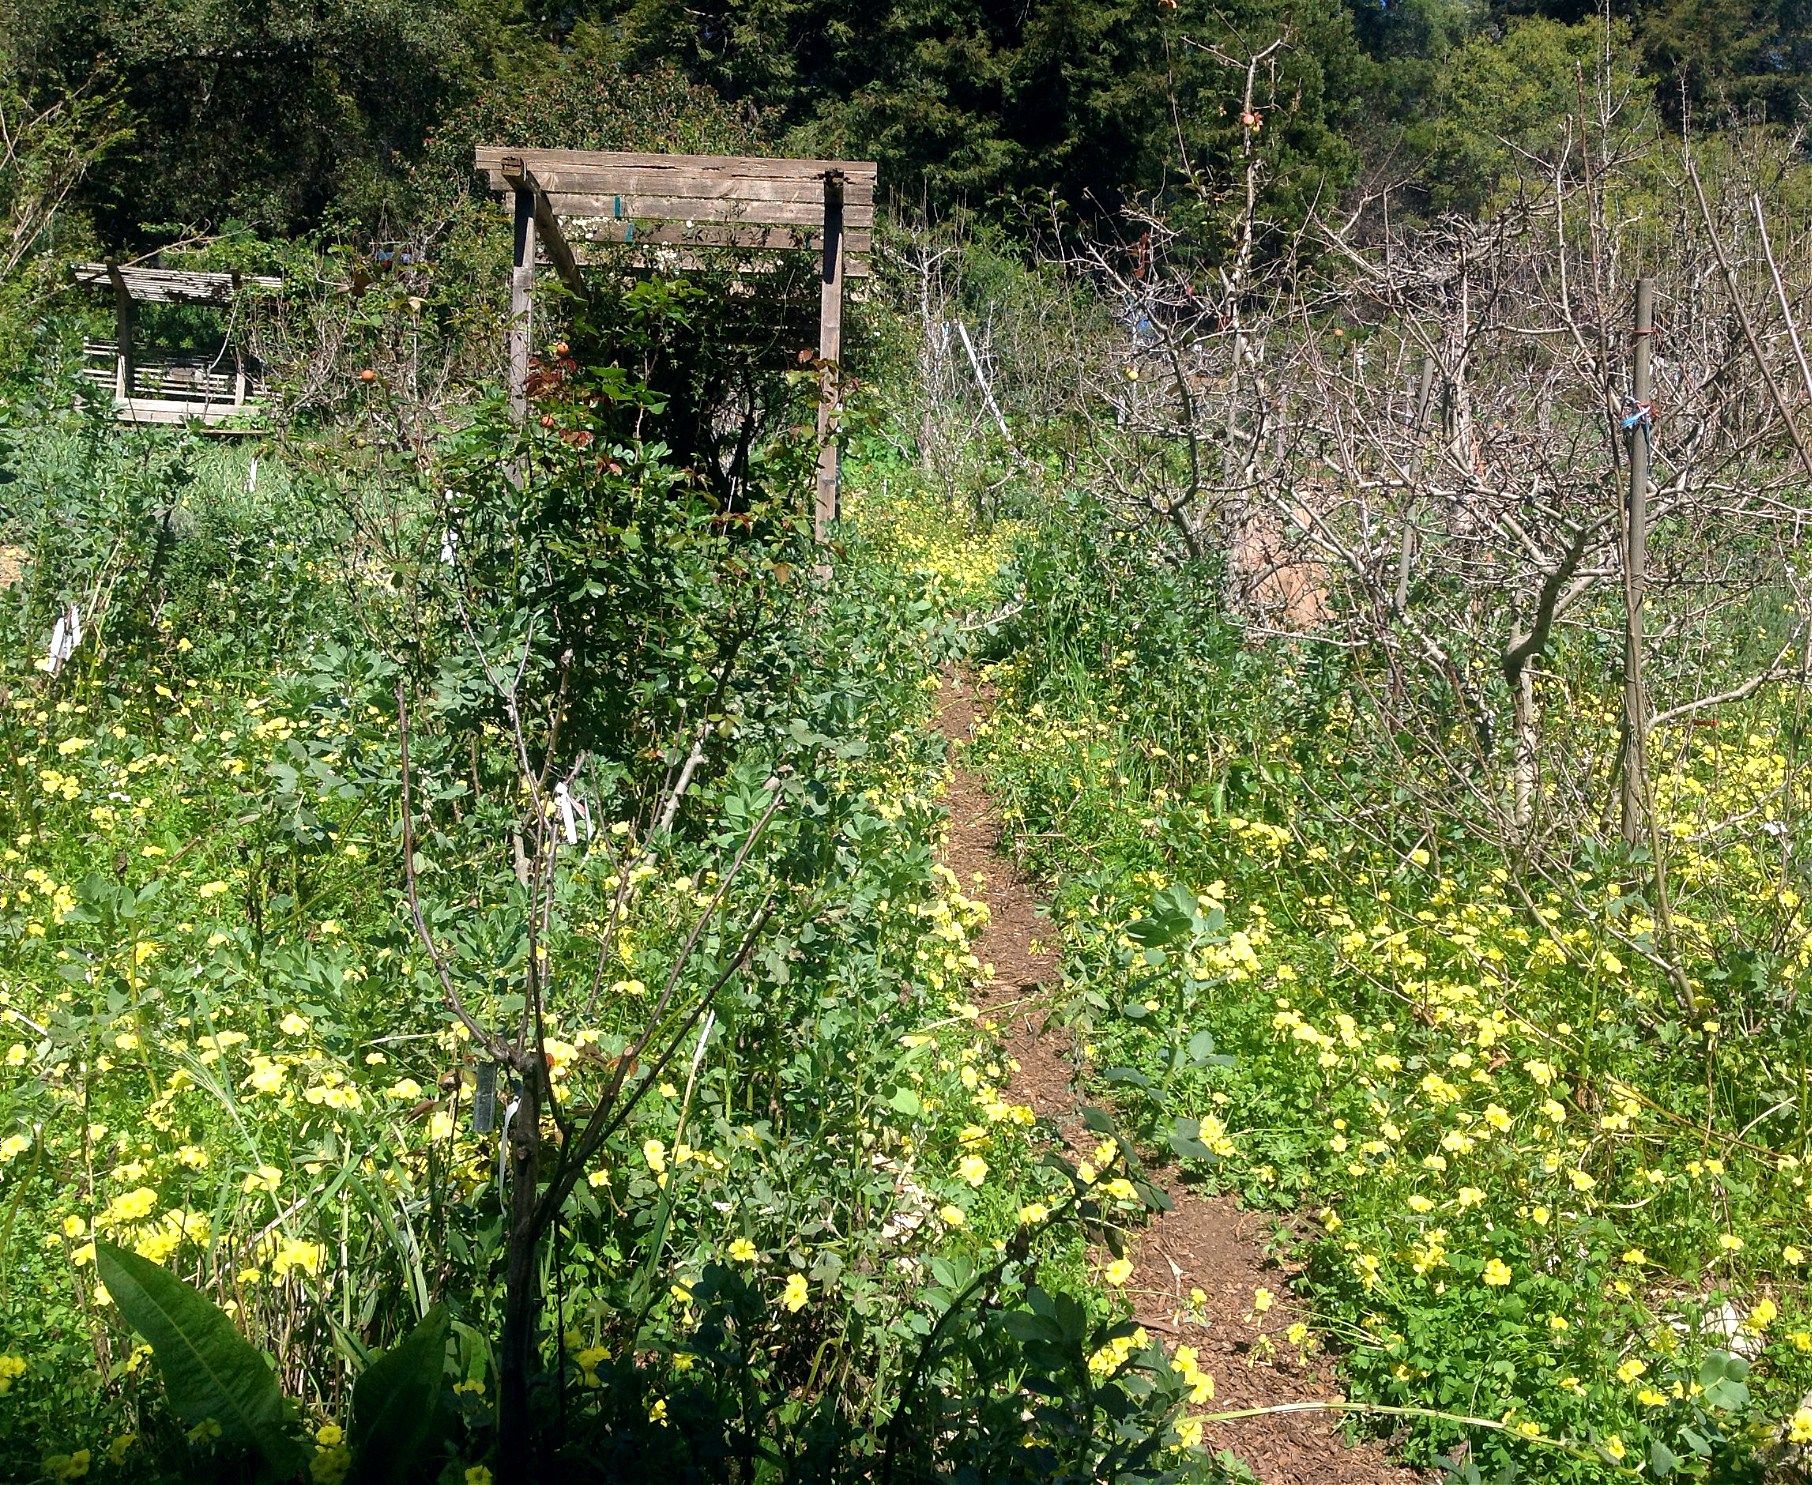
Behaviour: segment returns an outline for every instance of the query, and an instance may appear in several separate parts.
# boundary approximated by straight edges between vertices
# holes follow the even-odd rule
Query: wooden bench
[[[90,262],[73,267],[77,285],[109,288],[115,297],[116,340],[85,340],[81,374],[86,381],[112,390],[115,418],[128,423],[176,424],[196,421],[208,426],[222,424],[254,408],[264,387],[257,371],[231,343],[213,358],[195,352],[141,351],[135,343],[136,305],[143,303],[181,303],[230,309],[246,286],[274,290],[282,286],[278,278]],[[234,432],[242,430],[214,427],[212,431]]]

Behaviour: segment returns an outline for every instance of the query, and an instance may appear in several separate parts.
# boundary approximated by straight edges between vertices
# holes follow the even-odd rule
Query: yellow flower
[[[323,1446],[331,1447],[340,1444],[344,1438],[343,1430],[336,1424],[328,1423],[317,1430],[315,1436],[316,1442]]]
[[[1782,1248],[1782,1258],[1787,1264],[1797,1266],[1804,1262],[1805,1256],[1802,1250],[1792,1245],[1787,1245]]]
[[[957,1174],[960,1179],[973,1187],[980,1187],[986,1179],[989,1167],[981,1156],[971,1154],[963,1156],[958,1163]]]
[[[1485,1285],[1493,1287],[1504,1287],[1510,1285],[1513,1275],[1512,1270],[1498,1258],[1492,1257],[1485,1263],[1480,1279]]]
[[[1041,1202],[1033,1202],[1021,1206],[1017,1214],[1019,1222],[1023,1225],[1037,1225],[1043,1223],[1049,1216],[1049,1209]]]
[[[248,1193],[263,1191],[273,1192],[277,1190],[281,1180],[281,1171],[274,1166],[262,1165],[254,1172],[246,1176],[242,1183],[242,1190]]]
[[[1268,1312],[1274,1304],[1275,1296],[1268,1288],[1261,1287],[1254,1290],[1252,1305],[1254,1314],[1262,1314]]]
[[[759,1253],[750,1240],[745,1237],[737,1237],[729,1246],[728,1255],[732,1261],[744,1264],[752,1264],[758,1261]]]
[[[1610,1434],[1603,1441],[1603,1450],[1615,1461],[1620,1461],[1624,1458],[1627,1451],[1625,1445],[1618,1434]]]
[[[1647,1371],[1646,1363],[1637,1358],[1629,1358],[1618,1366],[1615,1373],[1619,1381],[1626,1384],[1633,1382]]]
[[[1788,1437],[1790,1442],[1797,1444],[1812,1442],[1812,1408],[1801,1407],[1792,1415],[1788,1425]]]
[[[286,1035],[299,1036],[307,1033],[311,1027],[311,1022],[297,1012],[291,1011],[280,1022],[280,1028]]]
[[[947,1203],[940,1207],[938,1214],[940,1220],[946,1225],[954,1228],[963,1226],[966,1222],[966,1216],[962,1209],[952,1204]]]
[[[783,1306],[790,1312],[797,1312],[805,1307],[809,1301],[809,1287],[805,1277],[795,1272],[787,1278],[782,1300]]]
[[[101,1219],[111,1224],[135,1222],[144,1218],[156,1209],[158,1202],[157,1193],[150,1188],[142,1186],[112,1199]]]
[[[1103,1271],[1103,1277],[1108,1284],[1114,1287],[1124,1286],[1130,1279],[1134,1271],[1134,1265],[1123,1257],[1112,1260]]]
[[[492,1475],[488,1468],[482,1465],[468,1467],[464,1473],[464,1485],[492,1485]]]
[[[645,1160],[650,1170],[657,1175],[666,1169],[666,1148],[663,1142],[657,1139],[648,1139],[642,1147]]]
[[[325,1250],[321,1245],[300,1240],[284,1238],[270,1264],[271,1273],[274,1279],[294,1270],[299,1270],[312,1276],[319,1274],[325,1257]]]
[[[1772,1298],[1764,1297],[1752,1309],[1746,1319],[1745,1324],[1748,1329],[1758,1334],[1766,1329],[1778,1316],[1778,1309]]]

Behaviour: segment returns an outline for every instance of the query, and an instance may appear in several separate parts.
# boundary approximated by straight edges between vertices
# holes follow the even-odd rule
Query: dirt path
[[[1233,1409],[1337,1397],[1340,1391],[1322,1357],[1303,1364],[1283,1333],[1298,1316],[1287,1301],[1290,1272],[1267,1253],[1268,1220],[1243,1211],[1232,1198],[1200,1195],[1179,1182],[1174,1171],[1153,1173],[1175,1200],[1174,1210],[1157,1215],[1133,1241],[1135,1272],[1126,1289],[1139,1322],[1171,1343],[1195,1346],[1216,1383],[1216,1409]],[[1019,1068],[1012,1082],[1016,1096],[1054,1123],[1067,1144],[1082,1150],[1095,1142],[1081,1131],[1074,1050],[1064,1031],[1047,1023],[1058,962],[1048,947],[1052,926],[1039,915],[1036,897],[1001,844],[1001,826],[983,781],[954,749],[968,738],[988,703],[966,681],[946,679],[938,710],[938,728],[953,745],[953,776],[946,798],[951,817],[945,859],[966,892],[986,900],[991,917],[973,947],[981,961],[994,966],[995,981],[980,998]],[[1222,1425],[1208,1435],[1215,1447],[1230,1449],[1267,1485],[1409,1485],[1422,1477],[1390,1463],[1380,1445],[1347,1445],[1332,1414],[1300,1414],[1259,1418]],[[1264,1315],[1253,1315],[1254,1290],[1272,1290],[1278,1302]],[[1189,1303],[1195,1288],[1207,1297],[1199,1308]]]

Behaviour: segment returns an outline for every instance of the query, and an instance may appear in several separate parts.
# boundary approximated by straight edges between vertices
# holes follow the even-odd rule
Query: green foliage
[[[1803,118],[1805,91],[1812,68],[1812,16],[1803,0],[1665,0],[1640,7],[1634,17],[1647,70],[1657,83],[1657,103],[1677,121],[1683,109],[1721,121],[1724,115],[1791,126]]]
[[[134,242],[154,224],[218,226],[237,218],[277,235],[317,221],[330,202],[341,200],[369,209],[453,100],[465,95],[481,73],[492,32],[490,11],[447,0],[375,8],[342,3],[278,10],[226,0],[122,9],[83,0],[43,6],[12,6],[14,63],[28,95],[41,100],[113,86],[137,127],[135,150],[98,163],[83,194],[110,241]]]
[[[241,1337],[226,1314],[194,1288],[135,1253],[104,1241],[95,1243],[97,1272],[126,1321],[151,1344],[173,1409],[205,1436],[218,1436],[225,1447],[257,1452],[270,1478],[283,1480],[300,1470],[304,1458],[292,1432],[293,1415],[268,1361]]]
[[[417,874],[435,944],[482,1026],[518,1025],[526,964],[542,964],[549,1077],[576,1108],[622,1065],[676,964],[675,1007],[711,1006],[610,1136],[544,1245],[530,1411],[550,1469],[584,1480],[637,1466],[701,1480],[771,1468],[795,1478],[920,1480],[962,1463],[992,1479],[1213,1477],[1176,1415],[1187,1376],[1127,1331],[1119,1305],[1088,1282],[1083,1228],[1117,1230],[1161,1199],[1110,1142],[1089,1193],[1008,1091],[1005,1056],[971,1004],[979,907],[938,863],[942,750],[925,717],[936,668],[953,650],[955,585],[907,560],[908,534],[849,530],[832,580],[815,579],[799,519],[811,484],[809,409],[782,380],[738,462],[665,442],[686,400],[703,427],[721,376],[688,362],[722,325],[694,288],[645,286],[612,301],[610,326],[545,363],[526,427],[488,411],[444,439],[430,480],[335,435],[262,450],[254,489],[247,450],[81,422],[14,429],[0,540],[27,558],[1,609],[0,1058],[20,1075],[0,1081],[0,1246],[19,1281],[0,1294],[0,1457],[9,1476],[107,1466],[129,1479],[232,1477],[232,1439],[190,1438],[183,1402],[139,1363],[88,1262],[153,1264],[219,1309],[183,1322],[273,1353],[307,1420],[317,1478],[402,1471],[410,1448],[449,1481],[495,1459],[505,1209],[496,1126],[473,1128],[478,1058],[454,1026],[403,899],[395,690],[408,697]],[[531,944],[509,834],[523,820],[518,743],[498,680],[510,681],[530,748],[551,755],[592,819],[576,831]],[[79,597],[90,620],[73,661],[54,676],[35,665],[57,606]],[[752,824],[779,806],[689,957],[683,948]],[[664,826],[649,814],[695,745],[701,758],[682,806]],[[980,539],[959,582],[979,592],[999,550]],[[935,1413],[944,1449],[925,1458],[919,1421]],[[899,479],[890,444],[869,436],[863,449]],[[1028,1408],[1048,1436],[1025,1449]]]
[[[1653,1478],[1756,1479],[1785,1428],[1804,1438],[1812,1336],[1802,1277],[1805,1131],[1777,1105],[1798,1078],[1804,1034],[1781,958],[1758,970],[1755,944],[1800,938],[1748,864],[1748,846],[1703,853],[1670,828],[1676,911],[1696,922],[1688,1011],[1638,948],[1650,930],[1638,861],[1604,849],[1545,879],[1469,831],[1459,801],[1429,812],[1416,749],[1368,711],[1351,658],[1322,647],[1244,644],[1216,614],[1215,572],[1162,566],[1075,504],[1022,540],[1014,577],[1020,606],[996,634],[992,679],[1006,699],[978,746],[1028,863],[1054,881],[1072,1019],[1092,1053],[1092,1075],[1144,1140],[1170,1144],[1201,1179],[1266,1208],[1313,1209],[1300,1292],[1340,1353],[1355,1399],[1434,1413],[1414,1423],[1409,1457],[1429,1463],[1461,1446],[1479,1478],[1610,1481],[1640,1461]],[[1704,798],[1717,819],[1797,754],[1784,719],[1763,708],[1746,739],[1697,744],[1656,785],[1663,801]]]
[[[370,1360],[352,1390],[353,1424],[350,1435],[355,1462],[353,1478],[360,1485],[404,1485],[420,1471],[428,1446],[438,1433],[451,1314],[443,1305],[435,1305],[409,1335],[390,1350]]]
[[[1049,192],[1086,216],[1113,210],[1130,193],[1151,191],[1178,173],[1223,178],[1240,140],[1235,104],[1240,83],[1210,52],[1222,47],[1240,58],[1282,36],[1291,42],[1264,87],[1280,103],[1266,151],[1276,162],[1266,179],[1278,218],[1290,219],[1316,191],[1344,180],[1352,164],[1336,135],[1366,71],[1345,10],[1262,0],[1232,6],[1040,3],[1015,11],[958,0],[894,0],[860,20],[821,0],[755,5],[723,0],[703,9],[642,0],[625,7],[624,40],[632,61],[679,55],[690,71],[728,98],[746,102],[770,116],[779,139],[798,151],[871,155],[881,160],[887,181],[911,200],[926,192],[933,202],[1033,200]]]
[[[1501,35],[1481,34],[1453,50],[1442,75],[1438,108],[1426,124],[1409,126],[1409,138],[1426,156],[1432,206],[1439,210],[1482,211],[1529,157],[1551,159],[1580,124],[1582,106],[1595,118],[1598,95],[1630,100],[1638,115],[1646,111],[1629,27],[1620,23],[1609,29],[1595,19],[1568,26],[1551,20],[1525,19],[1512,22]],[[1612,69],[1608,78],[1598,76],[1608,56]]]

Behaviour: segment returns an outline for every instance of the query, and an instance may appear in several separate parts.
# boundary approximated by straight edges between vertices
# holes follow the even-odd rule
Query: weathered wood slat
[[[683,222],[740,222],[755,225],[823,227],[823,201],[754,201],[728,197],[652,196],[621,194],[580,194],[549,187],[550,201],[561,218],[568,221],[595,219]],[[847,221],[850,229],[871,229],[875,218],[872,204],[847,207]]]
[[[133,397],[115,400],[115,416],[119,421],[146,424],[178,424],[197,422],[207,425],[215,425],[249,410],[222,402],[210,403],[179,399]],[[229,432],[254,430],[229,430],[210,427],[210,431]]]
[[[824,240],[823,226],[769,227],[725,223],[637,222],[591,218],[566,221],[567,238],[583,261],[583,245],[620,244],[683,245],[701,247],[738,248],[755,251],[821,251]],[[866,229],[844,233],[847,254],[866,256],[871,247],[872,234]]]
[[[282,279],[267,276],[89,263],[73,265],[74,282],[87,287],[106,287],[121,290],[133,302],[182,303],[226,305],[247,286],[275,290],[282,288]]]
[[[716,176],[694,171],[628,171],[550,168],[538,176],[551,191],[571,195],[671,197],[812,205],[822,209],[822,177],[816,176],[785,180]],[[847,205],[872,208],[876,191],[873,181],[846,183]]]
[[[123,395],[159,397],[170,395],[182,400],[230,401],[262,390],[257,373],[205,355],[158,355],[135,362],[131,370],[129,393]],[[79,372],[88,382],[119,388],[118,346],[106,341],[84,341],[84,362]]]
[[[759,178],[715,176],[700,171],[625,171],[579,167],[548,167],[537,171],[525,166],[552,196],[609,199],[616,196],[780,204],[813,207],[822,218],[823,177],[815,176],[779,181]],[[846,182],[846,206],[872,211],[875,189],[872,182]],[[501,178],[508,182],[507,167]]]
[[[851,185],[866,185],[871,191],[878,175],[875,162],[831,159],[702,156],[501,147],[479,147],[475,152],[475,168],[501,183],[503,160],[516,157],[538,175],[570,169],[696,173],[714,178],[743,178],[770,181],[820,181],[829,170],[841,173]]]
[[[634,245],[590,244],[576,249],[581,268],[611,266],[675,273],[694,272],[730,273],[739,276],[756,276],[779,272],[783,265],[772,249],[739,250],[732,247],[696,247],[673,244],[649,244],[640,236]],[[866,258],[850,257],[846,258],[845,279],[867,279],[870,272]],[[810,250],[821,253],[821,243]]]

